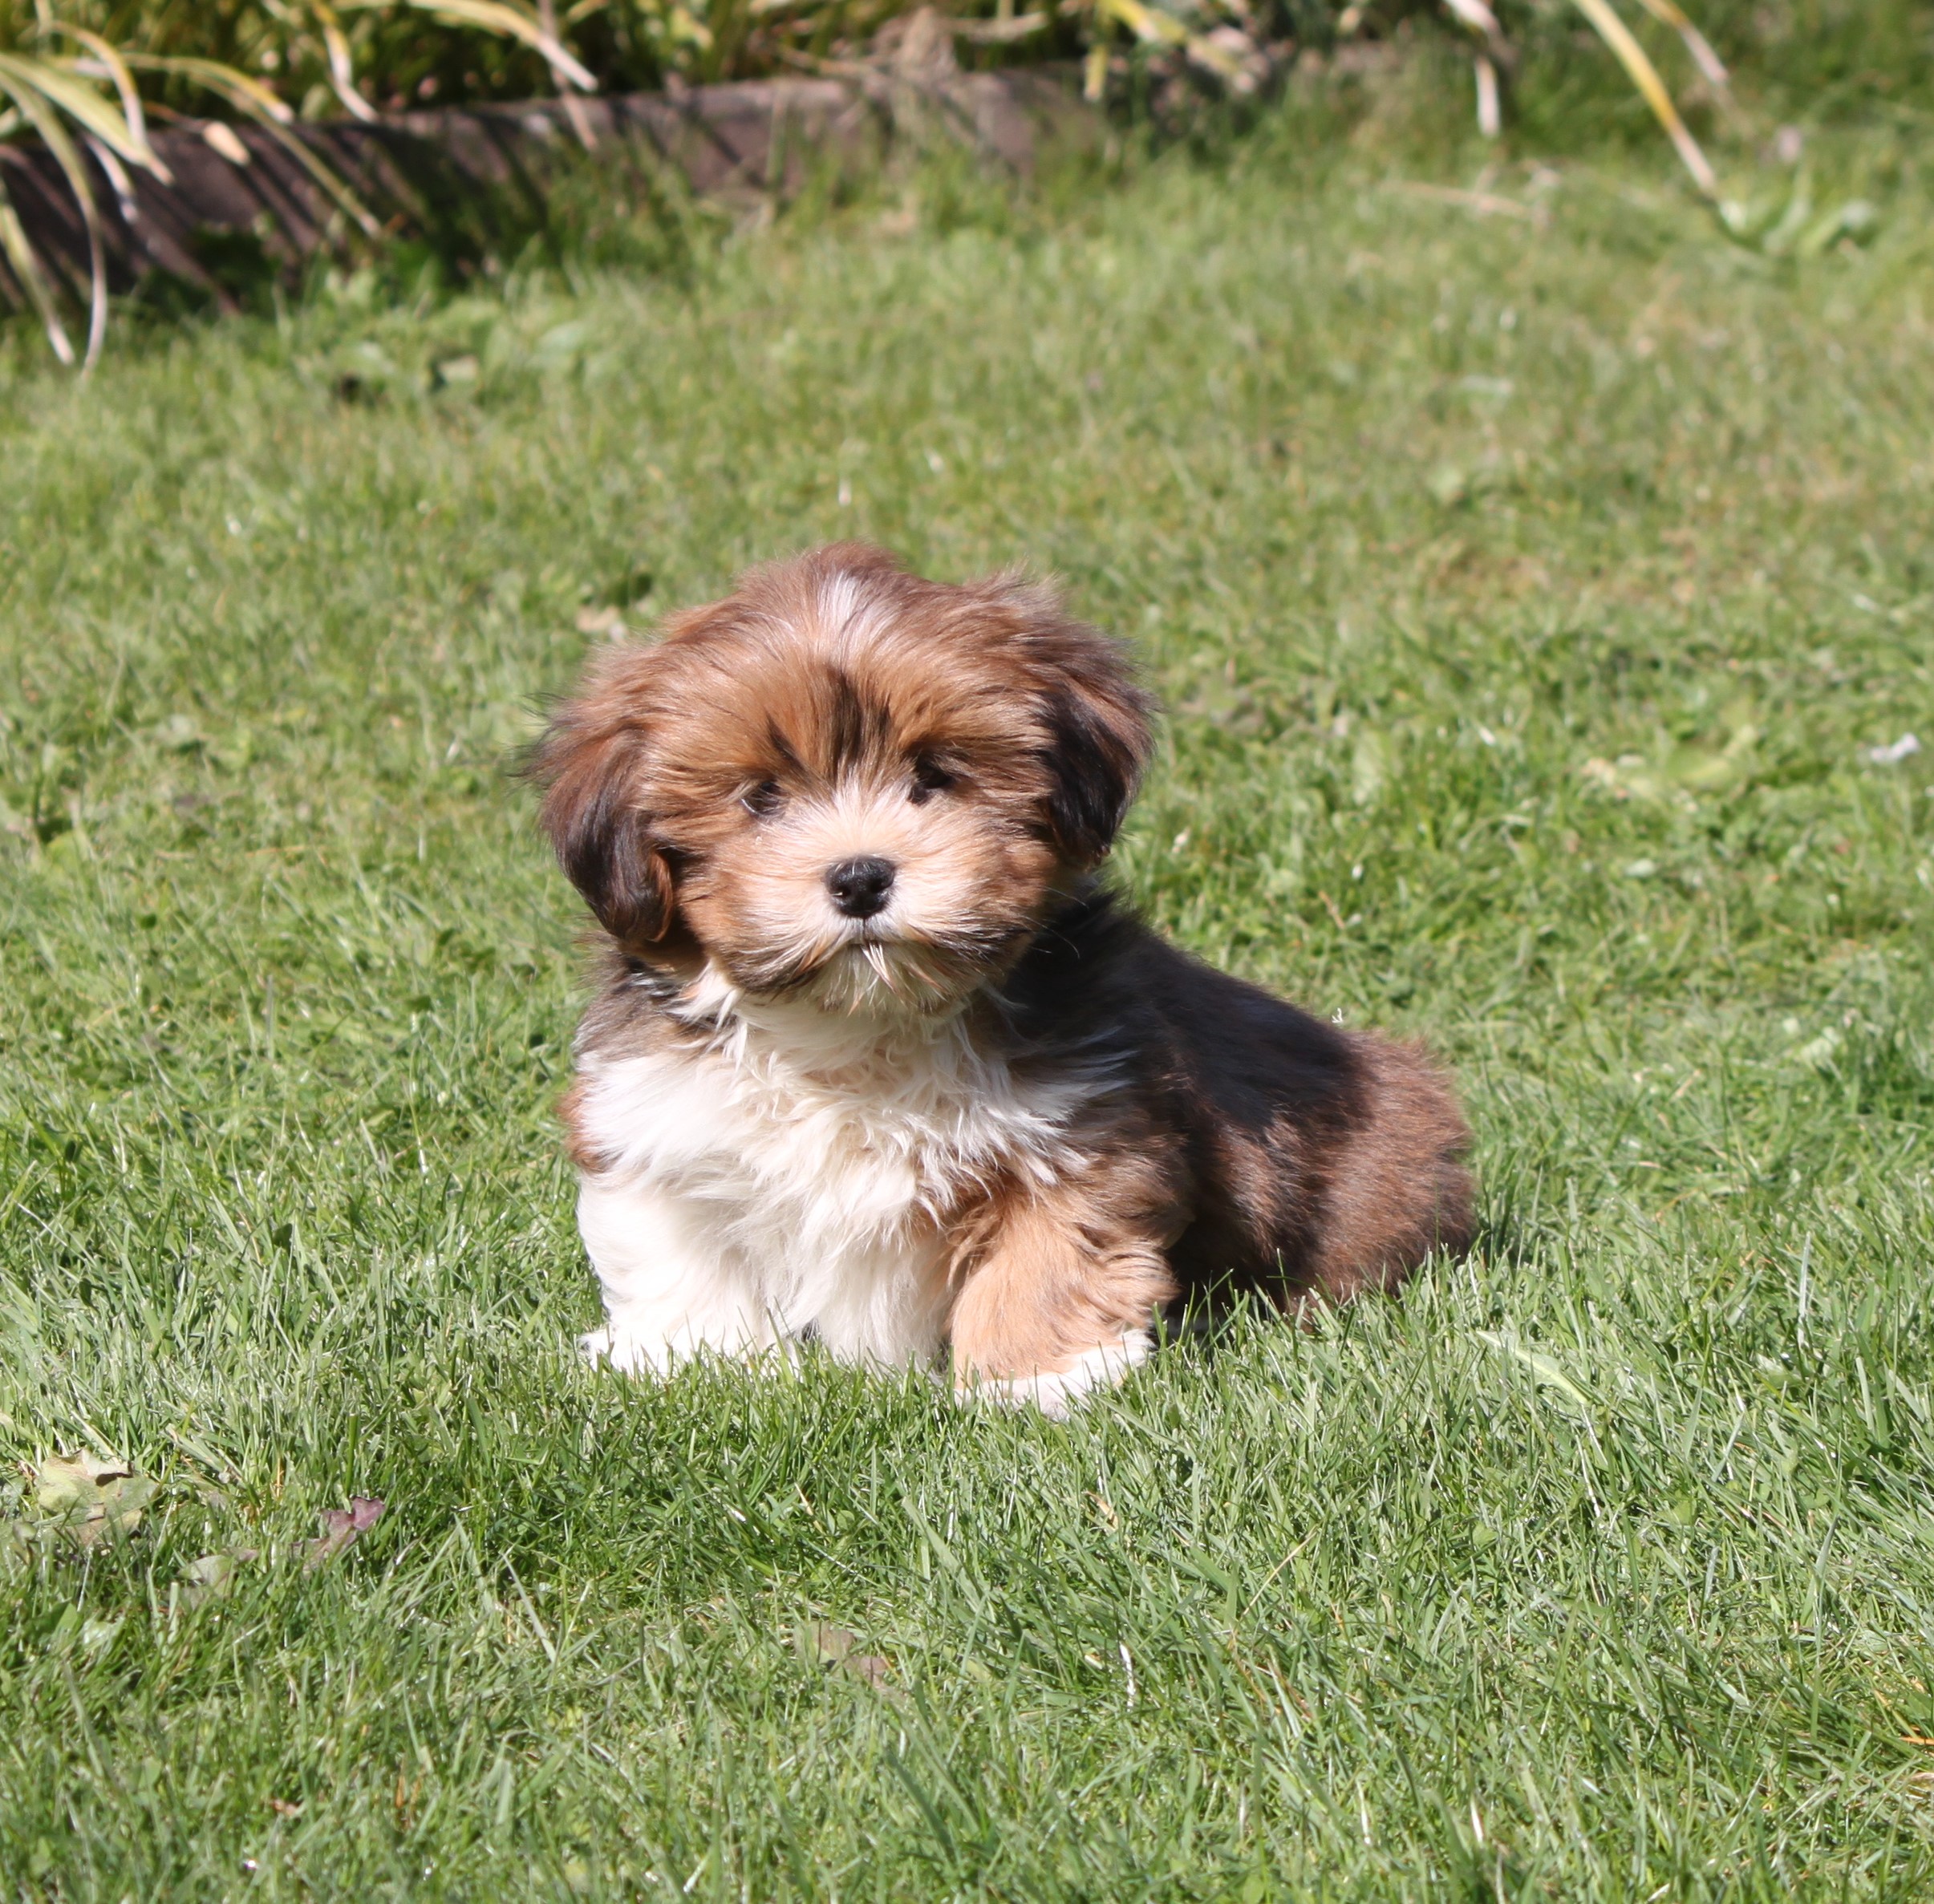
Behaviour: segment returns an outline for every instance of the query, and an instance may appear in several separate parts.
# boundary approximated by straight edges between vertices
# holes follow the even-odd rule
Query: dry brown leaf
[[[386,1501],[378,1497],[352,1497],[347,1508],[324,1510],[322,1518],[324,1531],[320,1539],[302,1544],[298,1550],[305,1554],[305,1569],[312,1571],[342,1552],[376,1523],[386,1511]]]
[[[829,1622],[814,1622],[801,1631],[802,1649],[824,1663],[834,1666],[847,1675],[867,1684],[894,1703],[904,1701],[905,1695],[890,1683],[891,1663],[885,1656],[862,1650],[863,1643],[852,1632]]]

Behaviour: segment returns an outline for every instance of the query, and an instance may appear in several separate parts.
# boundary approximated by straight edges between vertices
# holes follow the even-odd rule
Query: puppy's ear
[[[1152,753],[1151,701],[1136,683],[1126,649],[1094,628],[1040,612],[1058,605],[1051,593],[1036,585],[1016,591],[1037,614],[1028,647],[1040,683],[1040,711],[1047,739],[1038,754],[1048,779],[1047,819],[1056,841],[1071,857],[1091,862],[1103,858],[1111,846]]]
[[[546,788],[540,817],[563,869],[604,928],[621,946],[639,948],[663,939],[671,926],[676,901],[671,869],[643,803],[643,741],[639,730],[605,715],[593,698],[568,705],[558,712],[532,760],[531,772]]]

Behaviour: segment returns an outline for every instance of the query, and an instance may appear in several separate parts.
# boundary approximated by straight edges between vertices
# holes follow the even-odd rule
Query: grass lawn
[[[6,1898],[1911,1898],[1934,1890],[1934,370],[1924,173],[1893,176],[1871,245],[1782,261],[1726,244],[1689,207],[1661,149],[1498,175],[1519,217],[1385,187],[1397,160],[1265,132],[1219,164],[1149,164],[1108,193],[1011,209],[934,174],[910,209],[825,214],[701,253],[683,278],[612,272],[413,309],[353,282],[286,320],[123,338],[90,386],[44,370],[29,333],[0,341],[0,1433],[12,1484],[0,1513],[37,1525],[30,1469],[59,1452],[118,1456],[156,1486],[136,1532],[93,1544],[11,1537],[0,1575],[0,1887]],[[694,1371],[664,1386],[590,1373],[570,1346],[596,1315],[553,1121],[578,993],[577,909],[505,766],[604,629],[718,590],[745,561],[856,533],[948,577],[1022,558],[1060,571],[1084,613],[1136,638],[1171,711],[1160,764],[1116,863],[1124,886],[1184,942],[1321,1010],[1427,1035],[1462,1075],[1478,1131],[1484,1229],[1474,1257],[1304,1335],[1259,1321],[1178,1345],[1069,1424],[956,1408],[922,1379]],[[352,1494],[388,1504],[359,1542],[315,1566],[290,1556]]]

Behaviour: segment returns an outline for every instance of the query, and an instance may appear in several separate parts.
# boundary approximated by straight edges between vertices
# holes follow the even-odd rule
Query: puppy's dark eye
[[[914,763],[909,798],[914,804],[923,804],[935,794],[956,784],[956,776],[932,759],[922,757]]]
[[[740,804],[753,817],[761,819],[771,816],[784,802],[782,789],[776,780],[768,778],[748,787],[740,796]]]

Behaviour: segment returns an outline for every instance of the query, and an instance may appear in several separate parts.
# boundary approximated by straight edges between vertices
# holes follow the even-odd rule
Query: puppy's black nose
[[[826,884],[838,911],[849,917],[861,919],[872,917],[885,909],[897,870],[890,861],[875,857],[852,858],[833,866],[826,873]]]

